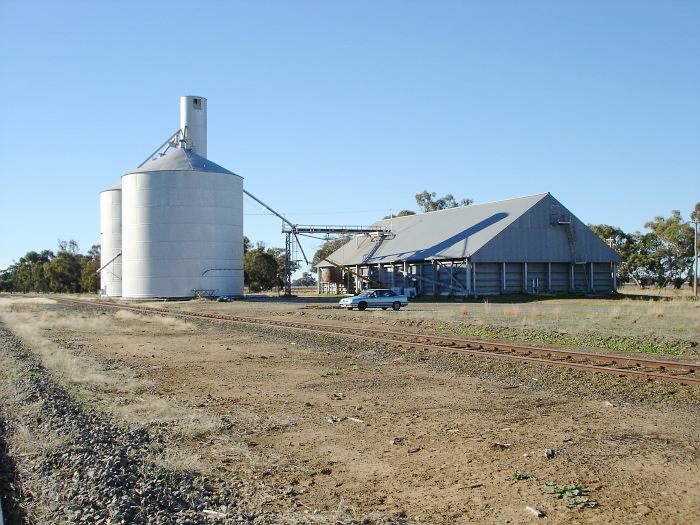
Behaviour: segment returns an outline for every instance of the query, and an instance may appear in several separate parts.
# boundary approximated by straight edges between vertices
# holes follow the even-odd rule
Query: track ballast
[[[555,366],[595,373],[601,373],[650,381],[660,381],[692,386],[700,386],[697,364],[629,356],[530,346],[490,341],[422,334],[409,332],[384,330],[288,320],[144,307],[121,303],[102,301],[88,301],[71,298],[55,298],[61,302],[96,308],[108,308],[128,310],[146,314],[157,314],[185,318],[209,319],[247,325],[261,325],[341,337],[359,341],[370,341],[400,349],[435,351],[508,360],[536,365]]]

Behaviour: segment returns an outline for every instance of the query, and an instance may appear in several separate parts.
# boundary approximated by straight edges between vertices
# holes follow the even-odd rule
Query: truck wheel
[[[347,307],[348,312],[349,311],[352,311],[353,309],[353,307]]]
[[[363,311],[367,308],[367,303],[363,301],[358,304],[358,310]]]
[[[401,303],[397,301],[392,304],[392,309],[396,311],[398,311],[401,307]]]

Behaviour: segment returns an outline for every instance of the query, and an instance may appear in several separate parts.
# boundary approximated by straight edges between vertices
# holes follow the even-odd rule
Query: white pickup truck
[[[398,294],[391,290],[387,289],[368,289],[356,296],[350,297],[346,297],[340,300],[339,306],[348,310],[353,310],[355,307],[359,310],[364,310],[368,308],[381,308],[384,310],[391,308],[398,311],[402,306],[408,306],[408,296]]]

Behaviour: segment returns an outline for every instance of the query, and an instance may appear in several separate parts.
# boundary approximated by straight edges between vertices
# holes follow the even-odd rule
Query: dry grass
[[[203,458],[201,454],[188,448],[179,447],[171,444],[170,446],[161,452],[153,455],[149,458],[150,462],[167,470],[176,472],[195,473],[207,475],[212,474],[212,468]]]
[[[3,304],[7,306],[12,305],[41,305],[56,304],[55,300],[49,298],[37,297],[14,296],[12,295],[4,295],[0,296],[0,300]]]
[[[71,316],[60,316],[53,312],[17,311],[11,308],[7,308],[5,302],[0,301],[0,320],[32,349],[45,367],[69,383],[90,388],[98,391],[121,392],[139,392],[149,386],[149,382],[137,377],[134,372],[126,369],[118,371],[107,371],[99,362],[84,355],[79,356],[70,350],[54,342],[45,335],[44,330],[62,327],[76,330],[87,329],[91,330],[104,329],[108,320],[100,318],[86,318]]]
[[[0,354],[0,411],[8,424],[8,433],[13,437],[5,441],[12,447],[8,452],[12,456],[47,455],[62,449],[69,440],[69,436],[50,433],[50,435],[38,434],[30,429],[28,422],[33,421],[38,421],[41,407],[38,401],[30,401],[17,390],[14,381],[14,377],[21,372],[17,364],[6,355]]]
[[[222,419],[205,410],[189,407],[175,401],[149,394],[148,390],[153,386],[152,381],[139,376],[136,370],[126,367],[106,369],[103,363],[82,352],[76,352],[52,340],[50,336],[54,331],[62,330],[75,333],[90,332],[106,333],[116,331],[141,332],[144,324],[159,332],[164,325],[174,331],[193,331],[197,326],[172,317],[143,316],[127,311],[119,311],[113,316],[102,315],[94,316],[77,313],[68,313],[38,310],[32,307],[37,302],[17,300],[9,301],[0,299],[0,320],[29,346],[45,367],[70,387],[76,386],[89,391],[92,399],[104,411],[116,416],[130,427],[152,424],[164,424],[170,427],[176,439],[199,439],[217,432],[222,429]]]
[[[607,300],[603,299],[554,299],[538,302],[507,304],[485,303],[471,303],[452,310],[445,308],[430,312],[405,313],[406,317],[431,319],[450,322],[466,322],[506,328],[515,328],[562,332],[576,335],[593,332],[605,335],[618,335],[642,338],[647,337],[677,339],[684,339],[700,345],[700,302],[683,299],[659,302],[628,299]]]
[[[594,331],[601,334],[622,335],[633,337],[667,337],[672,339],[683,338],[700,344],[700,304],[683,301],[676,302],[652,303],[624,299],[612,301],[603,300],[557,301],[554,305],[549,302],[512,305],[504,305],[499,308],[479,308],[479,305],[471,305],[462,313],[462,317],[474,322],[506,327],[511,327],[578,334]]]
[[[114,314],[114,318],[120,321],[135,322],[141,323],[147,325],[159,325],[169,328],[173,331],[194,331],[198,328],[194,323],[188,322],[174,317],[157,315],[152,315],[145,316],[126,310],[119,310]]]
[[[676,289],[672,287],[665,287],[661,288],[653,286],[642,289],[633,284],[624,284],[619,289],[619,293],[632,297],[638,296],[654,298],[661,298],[675,300],[693,300],[693,291],[692,287],[686,285],[680,289]]]
[[[110,411],[121,419],[132,425],[145,424],[164,424],[171,427],[175,435],[181,438],[201,438],[221,430],[222,424],[221,418],[214,416],[207,411],[190,408],[174,401],[151,395],[145,395],[121,400],[121,402],[114,403],[109,407]]]
[[[279,472],[292,470],[299,467],[293,467],[288,460],[281,455],[273,452],[267,451],[263,452],[255,449],[243,442],[237,442],[229,440],[218,440],[212,443],[208,449],[208,454],[212,457],[226,463],[234,462],[246,466],[252,470],[259,471],[274,471]]]
[[[48,433],[38,434],[22,422],[17,422],[12,429],[15,435],[12,440],[15,446],[12,452],[21,455],[48,455],[65,448],[70,439],[67,435],[60,435],[53,433]]]

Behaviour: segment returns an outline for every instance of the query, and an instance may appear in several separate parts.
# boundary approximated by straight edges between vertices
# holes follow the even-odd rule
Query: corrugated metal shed
[[[391,228],[394,237],[375,240],[367,236],[356,236],[329,257],[333,261],[346,266],[411,261],[468,259],[475,262],[619,262],[619,256],[603,242],[584,224],[548,193],[534,195],[378,221],[375,225]],[[322,262],[321,267],[330,265]]]

